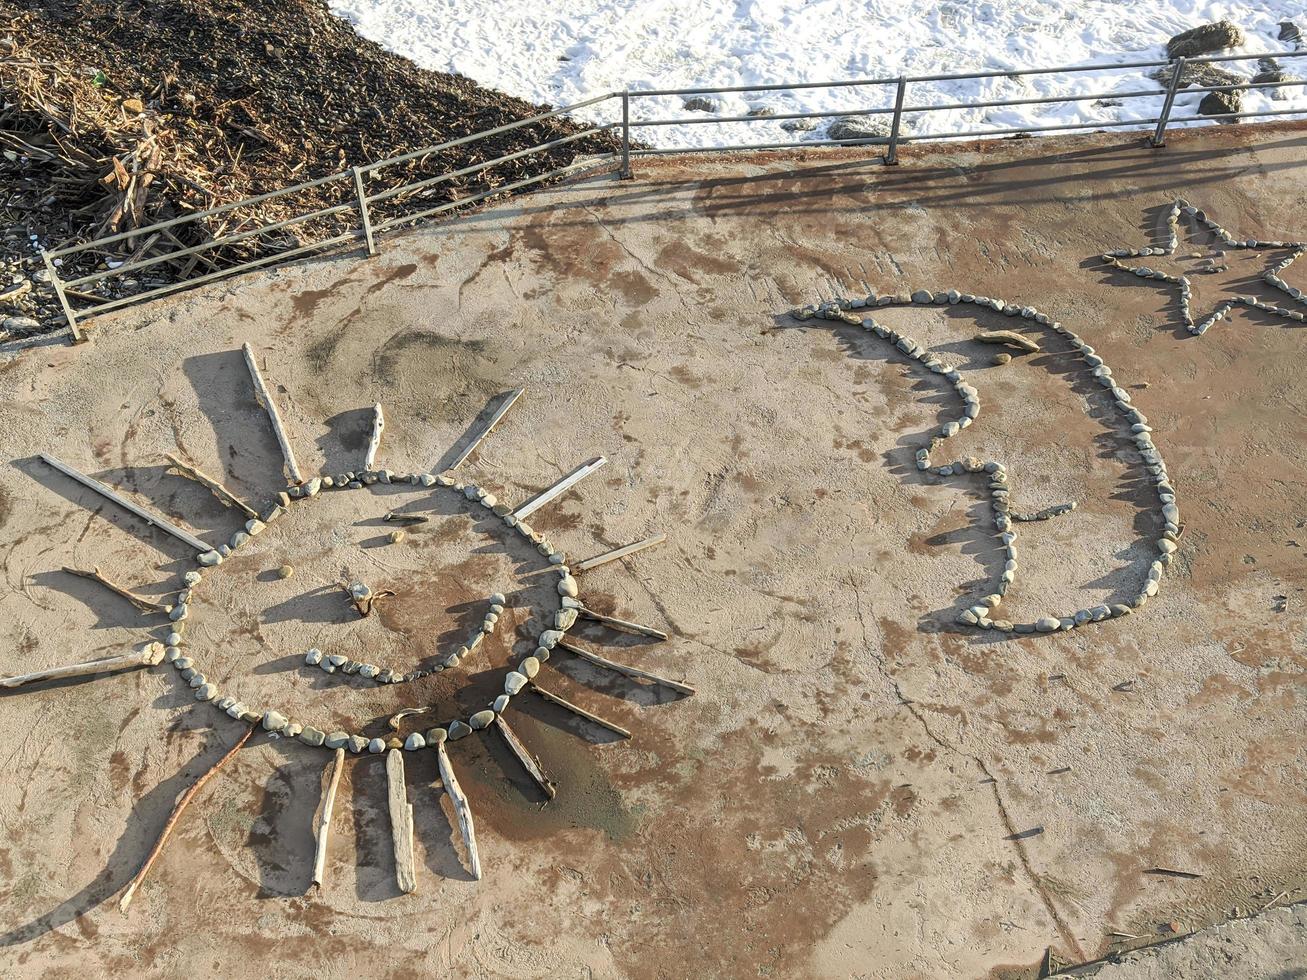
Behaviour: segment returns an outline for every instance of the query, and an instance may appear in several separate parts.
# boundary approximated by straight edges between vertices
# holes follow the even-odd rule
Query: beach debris
[[[994,331],[983,331],[975,335],[975,340],[982,343],[991,344],[1007,345],[1023,352],[1033,353],[1041,351],[1040,344],[1017,332],[1006,330],[996,330]]]
[[[50,668],[0,679],[0,689],[11,689],[31,684],[54,680],[64,680],[85,677],[98,678],[112,672],[143,666],[154,666],[163,661],[166,651],[165,644],[152,642],[129,654],[92,661]]]
[[[259,520],[260,514],[217,480],[195,467],[186,463],[173,454],[164,454],[172,467],[182,475],[207,488],[225,506],[233,507],[244,513],[248,519]]]
[[[476,433],[463,450],[450,466],[448,470],[454,470],[469,458],[484,439],[488,436],[516,402],[525,393],[525,388],[519,388],[507,393],[494,413],[484,426]]]
[[[606,464],[607,460],[603,455],[598,457],[578,467],[551,486],[538,494],[512,512],[511,516],[520,522],[537,510],[568,491],[574,485]]]
[[[90,570],[79,569],[63,565],[62,571],[69,574],[95,581],[126,600],[144,613],[170,613],[173,605],[146,598],[135,593],[105,576],[97,566]]]
[[[449,796],[454,809],[469,860],[469,869],[474,879],[481,880],[482,870],[476,841],[474,823],[469,803],[456,778],[444,741],[435,742],[441,781],[445,791]]]
[[[392,748],[387,752],[386,763],[388,794],[388,804],[391,822],[393,847],[396,867],[396,879],[399,890],[406,894],[413,894],[417,889],[414,851],[414,837],[413,806],[407,801],[403,749]]]
[[[159,836],[138,872],[130,881],[119,902],[119,911],[126,913],[137,890],[157,858],[182,813],[191,800],[206,783],[228,762],[234,757],[256,731],[257,726],[252,723],[237,742],[212,766],[195,781],[178,799]]]
[[[304,482],[275,401],[271,397],[259,368],[251,345],[247,341],[242,348],[244,356],[254,388],[256,399],[266,412],[282,451],[286,473],[294,484],[298,485]]]
[[[165,532],[186,544],[198,553],[209,552],[209,546],[199,539],[141,505],[132,502],[101,482],[83,474],[49,454],[43,452],[38,455],[45,463],[115,504],[139,517],[148,524]]]
[[[509,749],[544,794],[550,800],[554,799],[556,794],[555,784],[545,775],[538,761],[529,751],[506,721],[501,715],[495,715],[494,726],[499,732]]]
[[[345,750],[342,746],[334,749],[333,759],[328,768],[324,771],[323,790],[315,820],[316,836],[315,856],[310,888],[321,888],[325,879],[325,864],[330,833],[330,826],[338,787],[345,760]]]
[[[630,633],[664,641],[668,640],[668,634],[655,628],[598,613],[583,606],[578,611],[581,616],[620,631]]]
[[[380,446],[385,424],[384,412],[380,402],[373,405],[373,418],[371,434],[364,459],[363,470],[369,472],[374,470],[376,456]]]
[[[631,738],[631,733],[621,726],[609,721],[578,706],[542,688],[533,681],[527,685],[529,689],[546,700],[575,714],[580,717],[599,725],[627,739]]]
[[[586,571],[628,556],[650,547],[663,543],[666,539],[666,534],[660,533],[637,542],[623,546],[579,562],[575,567],[575,571],[580,572]]]
[[[659,684],[686,695],[695,695],[696,689],[683,683],[643,670],[618,663],[587,650],[567,640],[562,640],[556,645],[596,665],[622,674],[631,678],[647,680]]]

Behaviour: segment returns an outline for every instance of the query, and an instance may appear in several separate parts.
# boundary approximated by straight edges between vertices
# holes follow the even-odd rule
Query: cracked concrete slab
[[[591,454],[608,455],[606,470],[541,515],[540,527],[578,556],[666,531],[663,547],[586,574],[604,609],[672,632],[669,645],[618,651],[699,689],[680,701],[563,664],[556,684],[636,733],[628,745],[594,745],[545,712],[513,722],[560,784],[558,800],[537,811],[496,754],[471,746],[455,762],[477,815],[486,880],[466,881],[432,766],[410,765],[420,859],[418,895],[392,895],[382,768],[362,758],[347,773],[328,888],[306,899],[321,755],[292,745],[250,747],[203,792],[126,919],[109,900],[135,869],[182,785],[236,736],[165,673],[143,673],[0,700],[6,771],[0,959],[7,974],[218,971],[316,977],[435,969],[463,976],[1033,977],[1045,958],[1070,965],[1304,893],[1307,651],[1307,393],[1300,328],[1240,310],[1200,339],[1185,334],[1169,294],[1100,265],[1102,249],[1160,234],[1157,218],[1180,195],[1262,238],[1307,236],[1307,129],[1277,125],[1175,133],[1162,151],[1131,135],[907,148],[897,169],[848,153],[640,161],[633,182],[587,181],[385,241],[378,258],[334,257],[228,283],[99,321],[85,348],[40,348],[0,367],[0,530],[5,674],[77,659],[142,638],[134,616],[58,576],[63,563],[109,566],[147,593],[184,556],[108,510],[95,517],[31,458],[47,450],[212,535],[231,532],[220,505],[162,471],[161,454],[177,449],[249,497],[272,491],[278,449],[240,380],[239,344],[259,348],[305,468],[336,470],[367,441],[363,408],[385,403],[387,462],[402,470],[435,465],[498,391],[528,392],[466,468],[505,500],[522,500]],[[1135,615],[1062,635],[1003,638],[956,625],[956,614],[1003,565],[982,491],[916,472],[913,453],[956,404],[950,391],[857,327],[790,319],[794,306],[864,288],[960,289],[1033,305],[1069,324],[1098,349],[1150,420],[1176,482],[1186,530],[1160,595]],[[956,440],[959,452],[1005,460],[1024,511],[1075,500],[1075,512],[1022,530],[1022,576],[1008,601],[1024,614],[1108,601],[1144,578],[1159,520],[1096,388],[1055,345],[999,366],[976,332],[1011,326],[1001,314],[921,307],[882,315],[972,375],[986,412]],[[335,627],[313,592],[355,561],[408,603],[357,639],[383,652],[453,631],[467,602],[514,569],[452,532],[402,552],[368,550],[369,531],[345,510],[259,536],[260,556],[297,566],[289,585],[269,583],[253,561],[194,626],[216,675],[276,703],[373,719],[409,705],[412,691],[347,689],[301,675],[290,655]],[[1195,290],[1257,287],[1236,263]],[[521,639],[506,630],[486,654],[498,666]]]

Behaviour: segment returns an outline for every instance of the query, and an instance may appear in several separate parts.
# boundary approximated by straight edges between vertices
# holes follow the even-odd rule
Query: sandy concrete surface
[[[593,606],[668,630],[668,644],[638,643],[586,626],[581,642],[697,686],[687,699],[557,657],[547,668],[551,687],[634,731],[620,743],[538,701],[515,699],[511,721],[560,786],[547,808],[497,742],[468,738],[451,752],[476,814],[486,880],[470,882],[430,752],[408,759],[419,862],[417,895],[396,892],[381,760],[356,758],[343,781],[325,889],[306,896],[324,750],[257,737],[196,799],[127,916],[115,903],[181,790],[238,738],[241,726],[201,705],[168,667],[0,698],[5,780],[0,790],[0,972],[11,977],[110,975],[577,977],[1032,977],[1044,960],[1070,965],[1305,894],[1307,750],[1302,699],[1307,669],[1307,394],[1301,325],[1240,310],[1199,339],[1183,332],[1171,292],[1100,267],[1102,249],[1159,240],[1159,218],[1180,194],[1248,237],[1307,239],[1307,131],[1226,127],[1173,136],[1163,152],[1132,135],[907,150],[898,169],[853,156],[640,162],[634,182],[590,181],[386,241],[376,259],[340,255],[103,319],[82,348],[42,347],[0,367],[3,674],[110,654],[162,631],[62,565],[98,566],[152,595],[174,588],[193,558],[184,547],[109,507],[32,458],[50,451],[219,543],[239,525],[206,491],[164,471],[163,452],[178,451],[262,503],[280,486],[278,446],[252,397],[238,347],[255,344],[306,470],[333,473],[359,465],[375,400],[388,412],[382,463],[401,471],[441,466],[495,394],[522,385],[528,393],[462,472],[515,503],[599,452],[610,462],[535,522],[580,558],[662,530],[666,545],[581,576]],[[959,288],[1040,307],[1092,342],[1151,421],[1178,491],[1186,529],[1160,595],[1136,615],[1058,635],[1004,638],[954,624],[1002,565],[981,487],[916,473],[912,456],[956,399],[873,336],[854,327],[791,320],[789,309],[865,280],[880,291]],[[299,508],[210,576],[187,635],[208,676],[248,701],[373,733],[401,706],[475,702],[534,633],[538,565],[454,500],[384,487]],[[1010,619],[1087,606],[1140,587],[1161,519],[1102,393],[1055,345],[998,367],[973,333],[1011,322],[993,312],[893,309],[882,318],[966,369],[986,409],[949,449],[1007,461],[1019,510],[1076,500],[1073,514],[1024,528]],[[303,649],[341,643],[402,667],[460,642],[496,588],[513,600],[508,621],[465,675],[382,689],[304,668]],[[352,620],[335,583],[354,576],[398,593],[384,616]],[[1232,289],[1283,299],[1249,280],[1262,266],[1234,256],[1226,273],[1195,277],[1199,306]],[[380,516],[400,500],[433,518],[398,546],[381,544]],[[1291,976],[1290,952],[1266,946],[1264,976]],[[1185,268],[1212,240],[1199,236],[1159,268]]]

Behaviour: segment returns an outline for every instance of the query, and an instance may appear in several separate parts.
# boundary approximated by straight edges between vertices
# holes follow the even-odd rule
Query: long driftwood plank
[[[104,675],[108,672],[135,667],[156,665],[162,661],[165,651],[163,644],[154,642],[133,653],[89,662],[67,665],[0,679],[0,688],[10,689],[33,683],[52,680]]]
[[[190,533],[185,531],[159,515],[124,497],[114,490],[101,482],[80,472],[47,453],[42,452],[38,455],[46,463],[60,472],[142,519],[148,524],[166,532],[189,546],[198,552],[209,552],[209,546]]]
[[[625,738],[632,738],[631,733],[623,727],[590,712],[540,687],[531,681],[528,686],[536,693],[547,700],[574,713],[580,717],[593,722],[616,733]]]
[[[696,689],[683,683],[643,670],[612,661],[597,654],[582,648],[567,640],[559,640],[558,646],[596,665],[622,674],[629,677],[647,680],[670,688],[686,695],[695,695]]]
[[[394,748],[387,753],[386,766],[388,786],[388,801],[391,823],[397,885],[402,893],[413,894],[417,888],[414,853],[414,833],[413,808],[407,799],[403,756],[404,749]]]
[[[483,878],[476,842],[474,825],[469,803],[456,778],[444,742],[439,742],[436,746],[441,779],[445,790],[449,795],[455,810],[461,833],[468,853],[471,873],[476,880]]]
[[[453,470],[467,460],[470,456],[504,417],[509,410],[524,393],[525,388],[520,388],[508,393],[504,400],[485,426],[471,439],[461,454],[454,461],[448,469]]]
[[[281,449],[285,463],[286,472],[295,484],[303,483],[303,479],[276,403],[271,397],[259,368],[251,345],[247,341],[242,349],[255,391],[256,398],[266,411]]]
[[[325,876],[325,864],[330,833],[330,826],[338,787],[345,763],[345,748],[336,748],[329,777],[324,778],[325,785],[315,823],[316,829],[316,845],[311,887],[322,888]]]
[[[623,546],[579,562],[574,568],[574,572],[582,572],[622,558],[662,543],[666,540],[666,533],[660,533],[637,542]]]
[[[502,716],[496,715],[494,724],[512,753],[546,796],[552,800],[556,795],[556,786],[544,773],[538,761],[529,751]]]

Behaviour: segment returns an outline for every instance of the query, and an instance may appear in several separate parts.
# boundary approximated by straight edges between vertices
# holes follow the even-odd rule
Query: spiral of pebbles
[[[909,359],[950,382],[962,404],[962,414],[946,422],[915,455],[917,470],[943,477],[984,473],[987,477],[995,530],[1006,555],[1004,568],[989,594],[957,616],[961,624],[1008,633],[1056,633],[1129,614],[1143,607],[1158,592],[1163,572],[1172,562],[1180,530],[1180,516],[1175,491],[1145,415],[1135,407],[1099,354],[1075,333],[1034,308],[957,291],[933,292],[922,289],[908,294],[870,295],[865,299],[841,299],[795,310],[796,318],[834,320],[861,326]],[[1033,514],[1012,513],[1009,504],[1011,489],[1007,468],[1000,462],[972,457],[937,465],[931,456],[945,441],[972,424],[981,411],[979,393],[960,372],[943,364],[934,353],[912,338],[889,329],[862,312],[872,306],[973,305],[1036,324],[1061,336],[1109,394],[1156,492],[1163,529],[1154,543],[1159,556],[1152,562],[1139,593],[1126,603],[1100,604],[1059,615],[1045,615],[1028,622],[1017,623],[992,617],[1018,573],[1015,522],[1050,519],[1074,509],[1074,503],[1057,505]]]
[[[261,519],[251,519],[228,543],[196,556],[197,568],[187,572],[170,616],[164,658],[194,690],[196,699],[248,724],[258,723],[269,733],[334,750],[342,746],[355,754],[378,753],[394,747],[414,751],[459,739],[491,727],[496,716],[505,712],[512,697],[524,690],[579,615],[578,585],[566,563],[566,555],[527,523],[512,516],[510,508],[489,491],[446,474],[396,474],[387,470],[316,477],[278,493],[278,503]],[[536,649],[505,674],[502,693],[483,709],[406,737],[373,738],[337,730],[327,731],[296,720],[276,709],[255,707],[221,692],[182,651],[192,594],[202,583],[204,575],[277,520],[297,501],[312,499],[324,490],[359,489],[379,483],[448,488],[487,510],[535,547],[546,560],[545,571],[555,574],[559,605],[546,622],[552,624],[538,635]],[[353,674],[381,684],[405,683],[459,666],[495,628],[506,607],[506,597],[497,592],[489,597],[489,611],[467,644],[444,656],[433,667],[405,672],[310,648],[304,662],[330,673]],[[358,600],[372,594],[364,583],[351,583],[350,595]]]

